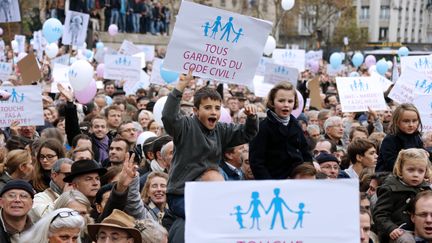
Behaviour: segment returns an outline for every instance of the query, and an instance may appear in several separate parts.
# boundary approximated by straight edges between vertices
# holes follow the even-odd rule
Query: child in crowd
[[[195,181],[208,169],[213,169],[218,170],[218,162],[222,157],[222,151],[229,147],[233,147],[247,143],[256,135],[258,128],[258,120],[256,114],[256,108],[252,105],[246,105],[243,110],[247,116],[245,125],[218,123],[221,113],[221,97],[216,90],[206,87],[202,88],[195,93],[194,100],[194,117],[187,116],[180,114],[180,105],[182,93],[188,84],[194,79],[192,75],[193,69],[190,69],[188,75],[181,78],[176,87],[168,96],[166,103],[162,112],[162,119],[166,132],[173,137],[173,141],[175,146],[169,178],[167,190],[167,196],[169,207],[174,214],[183,218],[185,217],[184,206],[184,190],[186,181]]]
[[[400,105],[395,109],[389,129],[389,133],[382,142],[380,149],[376,171],[380,172],[385,171],[391,172],[393,168],[398,152],[402,149],[415,148],[423,148],[423,144],[420,133],[422,128],[422,125],[419,113],[416,107],[412,104],[405,103]]]
[[[294,86],[290,83],[286,82],[282,82],[274,86],[270,91],[267,98],[267,116],[260,124],[258,135],[254,138],[250,144],[250,166],[256,179],[287,179],[296,167],[304,162],[312,162],[312,156],[308,150],[308,145],[302,129],[297,120],[291,113],[298,107],[298,102],[297,93]]]
[[[429,162],[427,153],[424,149],[410,148],[399,152],[393,171],[393,175],[390,175],[385,181],[383,185],[379,187],[377,193],[378,199],[373,212],[373,218],[382,242],[389,242],[390,238],[394,242],[415,242],[413,235],[408,232],[414,229],[413,223],[411,222],[409,213],[407,211],[409,207],[409,202],[415,197],[418,192],[431,189],[429,185],[425,180],[429,178]]]

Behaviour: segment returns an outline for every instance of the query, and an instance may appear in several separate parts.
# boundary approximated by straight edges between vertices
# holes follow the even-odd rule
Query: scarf
[[[287,126],[290,120],[290,116],[289,116],[286,118],[282,118],[278,116],[275,112],[269,109],[270,114],[280,123],[286,126]]]
[[[107,136],[106,136],[101,140],[100,140],[95,137],[97,139],[93,139],[94,142],[98,149],[99,153],[99,162],[106,160],[108,157],[109,144],[109,140]]]
[[[50,187],[52,191],[53,191],[59,195],[63,194],[62,193],[62,190],[52,179],[49,184]]]
[[[150,166],[152,171],[165,172],[165,169],[161,167],[157,161],[156,160],[152,160]]]

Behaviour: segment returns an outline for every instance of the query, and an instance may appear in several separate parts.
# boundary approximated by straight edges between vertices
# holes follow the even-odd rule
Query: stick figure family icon
[[[205,23],[202,27],[204,31],[204,36],[214,39],[218,38],[223,41],[224,37],[226,42],[238,43],[239,40],[242,35],[244,35],[243,30],[244,29],[240,27],[236,32],[236,29],[234,28],[233,17],[229,17],[228,21],[224,26],[222,23],[222,18],[221,16],[217,16],[215,20],[211,26],[209,21]],[[235,36],[233,40],[230,39],[231,30],[235,35]],[[222,36],[221,37],[217,37],[218,33],[219,32],[223,32]],[[211,31],[211,33],[208,32]]]
[[[6,101],[10,99],[10,102],[15,103],[19,103],[23,102],[25,97],[24,93],[19,94],[15,89],[16,88],[12,88],[12,91],[10,92],[6,89],[0,91],[0,100],[2,101]]]
[[[297,211],[293,210],[287,205],[285,201],[280,195],[280,188],[273,189],[274,197],[271,202],[270,206],[266,209],[259,198],[259,192],[256,191],[252,192],[251,197],[252,198],[248,209],[246,212],[242,211],[242,207],[238,205],[233,208],[237,211],[229,215],[236,215],[236,220],[239,225],[240,229],[247,229],[243,223],[243,215],[248,215],[250,212],[250,217],[252,220],[252,224],[249,229],[254,229],[261,230],[259,225],[259,221],[261,217],[260,210],[261,208],[267,216],[273,209],[273,214],[271,223],[270,230],[274,230],[277,218],[279,217],[282,229],[288,229],[285,225],[284,208],[291,213],[297,214],[297,219],[292,229],[303,228],[303,220],[304,214],[309,214],[310,212],[304,210],[305,206],[305,203],[301,202],[297,205],[299,209]]]

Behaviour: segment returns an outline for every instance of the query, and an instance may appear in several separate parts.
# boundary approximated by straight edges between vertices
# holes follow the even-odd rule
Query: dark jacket
[[[418,192],[431,189],[425,182],[416,187],[409,186],[401,182],[399,178],[391,175],[383,182],[385,183],[378,188],[377,193],[378,199],[373,211],[373,220],[374,222],[380,237],[383,241],[380,242],[387,242],[390,233],[401,225],[405,223],[407,224],[401,228],[408,230],[414,230],[414,226],[410,219],[408,211],[409,202],[415,197]]]
[[[392,172],[397,157],[400,150],[404,149],[413,148],[423,148],[423,143],[421,139],[420,134],[417,132],[413,134],[406,134],[402,133],[395,135],[390,134],[386,136],[382,142],[377,163],[376,170],[378,172],[384,172],[382,171]]]
[[[249,156],[251,169],[256,179],[287,179],[295,167],[304,162],[312,162],[312,156],[308,150],[308,145],[302,129],[298,123],[297,119],[292,115],[290,116],[290,120],[287,126],[283,125],[274,118],[272,114],[268,110],[267,117],[260,123],[258,135],[250,142]]]
[[[162,112],[162,119],[166,132],[173,137],[175,148],[170,171],[167,193],[178,195],[184,195],[185,181],[194,181],[204,172],[210,168],[218,169],[218,162],[222,157],[222,151],[226,148],[232,147],[247,143],[252,140],[257,133],[258,129],[258,121],[257,116],[247,118],[246,123],[241,125],[237,124],[217,123],[215,129],[209,130],[203,125],[196,116],[194,117],[185,116],[180,113],[180,102],[183,94],[175,88],[168,96],[167,100]]]
[[[0,242],[5,243],[11,243],[11,242],[10,238],[3,225],[4,224],[0,222]]]
[[[243,176],[241,176],[235,171],[227,165],[225,161],[222,160],[219,164],[220,170],[220,171],[222,175],[226,181],[241,180],[243,179]],[[239,170],[241,171],[240,168]]]
[[[129,189],[124,192],[120,192],[116,191],[117,185],[114,185],[113,190],[112,188],[111,194],[105,206],[103,211],[98,217],[96,220],[96,224],[101,222],[112,213],[114,209],[122,210],[123,211],[125,207],[127,202],[127,198]]]

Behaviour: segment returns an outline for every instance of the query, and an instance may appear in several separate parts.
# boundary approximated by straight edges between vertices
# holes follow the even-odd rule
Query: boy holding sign
[[[194,69],[190,69],[188,75],[181,78],[176,87],[168,96],[166,103],[162,112],[162,119],[164,127],[168,134],[172,136],[175,146],[171,169],[168,183],[167,194],[168,203],[170,208],[175,215],[185,218],[184,194],[185,182],[199,180],[201,175],[208,169],[218,169],[218,162],[222,157],[222,152],[225,148],[237,146],[241,144],[248,143],[257,134],[258,128],[258,120],[256,114],[256,107],[251,105],[246,105],[244,109],[247,116],[246,124],[240,125],[234,124],[218,123],[221,113],[221,103],[222,99],[217,91],[209,88],[205,87],[197,91],[194,97],[194,117],[185,116],[180,113],[180,103],[183,91],[193,78],[192,73]]]

